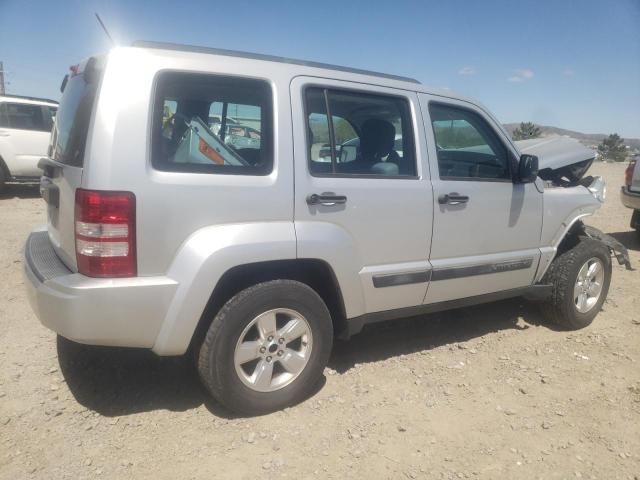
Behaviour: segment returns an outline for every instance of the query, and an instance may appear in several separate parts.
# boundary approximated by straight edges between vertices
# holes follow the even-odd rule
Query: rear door
[[[41,184],[47,207],[49,237],[59,257],[72,269],[76,269],[74,216],[75,212],[75,190],[81,186],[86,142],[89,133],[94,102],[99,81],[99,71],[96,60],[92,59],[74,69],[67,79],[52,131],[48,165],[44,172]]]
[[[434,303],[507,290],[530,285],[533,280],[540,256],[539,246],[542,226],[543,195],[534,183],[522,184],[512,182],[512,173],[517,163],[517,154],[495,122],[482,110],[466,102],[420,94],[420,100],[429,142],[434,201],[434,227],[430,259],[433,269],[431,281],[424,303]]]
[[[428,284],[428,255],[431,238],[432,214],[432,193],[425,161],[426,151],[422,124],[414,114],[419,111],[416,94],[410,92],[326,79],[298,77],[291,84],[293,115],[295,166],[295,224],[299,257],[328,260],[340,276],[351,280],[341,283],[344,297],[349,299],[346,317],[421,304]]]
[[[2,102],[0,106],[0,137],[11,153],[11,157],[6,159],[11,175],[18,177],[39,177],[41,173],[37,166],[39,159],[46,155],[51,129],[51,118],[48,112],[48,107],[39,104],[16,102]]]

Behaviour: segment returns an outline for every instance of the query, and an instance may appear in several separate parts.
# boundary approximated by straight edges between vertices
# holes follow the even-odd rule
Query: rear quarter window
[[[272,143],[273,131],[272,121],[273,113],[271,88],[266,81],[238,77],[178,72],[161,72],[156,81],[153,115],[152,148],[152,166],[158,170],[184,172],[222,174],[265,175],[272,171],[273,163]]]

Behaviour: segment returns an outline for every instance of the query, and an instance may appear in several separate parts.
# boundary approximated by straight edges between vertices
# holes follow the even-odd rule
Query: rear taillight
[[[135,222],[135,195],[130,192],[97,191],[81,189],[77,189],[75,201],[75,237],[78,272],[91,277],[131,277],[137,274]]]
[[[633,174],[636,164],[636,160],[634,159],[629,161],[629,163],[625,171],[625,184],[626,186],[630,186],[632,184],[632,180]]]

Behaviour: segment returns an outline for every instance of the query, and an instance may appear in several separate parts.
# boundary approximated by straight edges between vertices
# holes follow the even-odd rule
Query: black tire
[[[631,227],[635,229],[637,237],[640,239],[640,210],[634,210],[632,216],[630,224]]]
[[[576,245],[553,260],[541,283],[553,285],[551,299],[542,305],[543,314],[552,322],[564,329],[571,330],[576,330],[586,327],[591,324],[593,320],[600,310],[606,298],[610,284],[612,269],[610,253],[608,247],[596,240],[585,238],[579,241]],[[595,305],[588,311],[584,313],[579,312],[574,300],[574,287],[579,271],[586,262],[593,257],[600,259],[604,268],[604,279],[600,295]]]
[[[200,349],[198,359],[198,370],[203,383],[217,401],[230,410],[241,414],[255,415],[273,412],[303,401],[311,395],[321,378],[331,352],[333,337],[333,328],[329,311],[320,296],[308,286],[300,282],[288,280],[275,280],[255,285],[244,290],[232,298],[222,307],[213,320],[206,334]],[[308,362],[297,378],[283,388],[270,392],[259,392],[250,388],[242,382],[235,369],[234,358],[235,347],[242,333],[252,320],[262,313],[275,308],[285,308],[297,311],[305,317],[310,327],[313,341]]]
[[[4,164],[2,158],[0,158],[0,193],[4,192],[6,185],[6,181],[4,168]]]

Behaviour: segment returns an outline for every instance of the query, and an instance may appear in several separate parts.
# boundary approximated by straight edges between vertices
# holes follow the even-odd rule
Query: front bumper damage
[[[606,245],[611,251],[613,255],[617,260],[620,265],[624,265],[627,270],[633,270],[627,248],[613,237],[593,227],[583,224],[582,228],[585,235],[591,238],[599,241]]]

